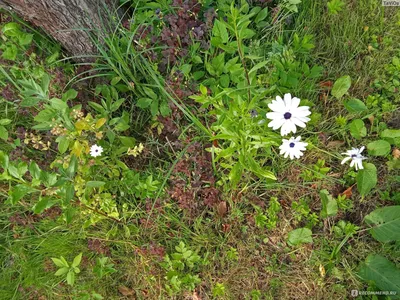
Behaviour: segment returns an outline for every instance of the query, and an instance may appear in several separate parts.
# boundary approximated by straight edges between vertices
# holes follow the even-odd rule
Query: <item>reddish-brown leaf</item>
[[[345,195],[348,199],[350,199],[352,195],[352,190],[353,186],[351,186],[345,190],[341,195]]]

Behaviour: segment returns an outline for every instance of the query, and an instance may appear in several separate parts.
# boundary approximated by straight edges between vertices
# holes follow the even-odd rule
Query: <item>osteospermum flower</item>
[[[351,160],[350,167],[356,166],[355,167],[356,170],[361,169],[363,169],[363,166],[362,161],[367,158],[361,155],[361,154],[365,148],[364,146],[360,148],[352,148],[352,149],[347,151],[344,153],[341,154],[349,156],[345,158],[344,158],[341,163],[342,164],[346,163],[347,161]]]
[[[101,155],[103,151],[103,148],[102,147],[95,144],[96,145],[92,145],[90,149],[90,154],[92,157],[96,157]]]
[[[281,156],[282,155],[284,155],[284,158],[290,157],[290,159],[299,158],[304,155],[302,151],[305,151],[308,144],[308,143],[304,142],[300,142],[301,138],[299,135],[297,138],[291,137],[289,140],[285,139],[282,140],[282,145],[279,147]]]
[[[306,123],[311,119],[307,117],[311,114],[308,106],[299,106],[300,102],[300,98],[292,97],[289,93],[284,95],[284,100],[279,96],[268,105],[273,112],[266,113],[267,118],[272,120],[268,125],[268,127],[271,127],[275,130],[281,127],[281,135],[284,136],[291,132],[296,133],[297,126],[304,128],[306,127]]]

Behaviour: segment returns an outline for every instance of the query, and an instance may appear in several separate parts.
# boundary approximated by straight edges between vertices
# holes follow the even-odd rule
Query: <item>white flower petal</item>
[[[273,129],[274,130],[279,129],[285,122],[285,120],[283,119],[276,119],[272,121],[268,124],[268,127],[272,127]]]
[[[292,98],[290,93],[288,93],[284,95],[284,101],[285,105],[288,110],[291,108],[292,104]]]
[[[341,164],[343,164],[352,159],[351,158],[350,156],[345,158],[341,161]]]
[[[306,126],[306,124],[299,119],[295,117],[291,119],[295,125],[299,126],[300,127],[305,128]]]
[[[300,103],[300,99],[296,97],[293,97],[291,101],[291,109],[297,109]]]
[[[270,112],[266,114],[266,116],[267,118],[272,120],[277,119],[284,119],[284,117],[282,113],[278,112]]]

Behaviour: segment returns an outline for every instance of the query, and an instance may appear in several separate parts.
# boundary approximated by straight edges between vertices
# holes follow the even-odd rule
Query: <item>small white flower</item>
[[[282,141],[282,145],[278,148],[282,151],[280,151],[281,156],[283,154],[285,158],[290,157],[290,159],[299,158],[304,155],[302,151],[305,151],[308,144],[308,143],[304,142],[300,142],[301,138],[299,135],[297,138],[292,137],[288,140],[284,139]]]
[[[275,130],[281,127],[281,135],[284,136],[291,132],[296,133],[297,128],[295,127],[298,126],[304,128],[306,127],[306,123],[311,119],[307,117],[311,114],[308,106],[299,106],[300,102],[300,98],[293,97],[293,99],[289,93],[284,95],[284,100],[279,96],[268,105],[273,112],[266,113],[267,118],[272,120],[268,125],[268,127],[271,127]]]
[[[102,147],[95,144],[96,145],[92,145],[90,149],[90,154],[92,157],[96,157],[101,155],[103,151],[103,148]]]
[[[344,158],[341,163],[342,164],[346,163],[347,161],[351,160],[350,167],[356,166],[355,167],[356,170],[361,169],[363,169],[363,166],[362,161],[367,158],[361,155],[361,154],[365,148],[364,146],[360,148],[352,148],[352,149],[347,151],[344,153],[341,154],[349,156],[345,158]]]

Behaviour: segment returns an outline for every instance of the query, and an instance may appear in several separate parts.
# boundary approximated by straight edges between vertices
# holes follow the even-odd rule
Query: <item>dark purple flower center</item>
[[[356,154],[352,154],[351,157],[354,158],[358,156]]]
[[[290,148],[293,148],[295,146],[295,142],[294,144],[293,142],[289,144]]]
[[[291,118],[292,114],[290,112],[286,112],[284,115],[284,118],[287,120]]]

